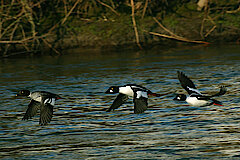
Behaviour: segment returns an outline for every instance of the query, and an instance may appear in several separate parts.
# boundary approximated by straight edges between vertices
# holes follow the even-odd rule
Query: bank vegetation
[[[226,42],[224,41],[238,42],[240,37],[239,0],[233,0],[226,1],[218,0],[201,0],[197,1],[185,0],[122,0],[120,1],[110,0],[32,0],[0,0],[0,56],[5,57],[22,53],[37,54],[49,49],[57,54],[61,54],[61,50],[71,47],[123,46],[132,45],[141,49],[154,43],[168,43],[174,41],[192,43],[208,44],[217,41]]]

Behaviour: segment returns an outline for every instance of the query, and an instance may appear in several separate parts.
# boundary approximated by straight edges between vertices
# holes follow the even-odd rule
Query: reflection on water
[[[77,53],[69,53],[57,57],[45,56],[30,58],[2,59],[0,63],[0,106],[0,158],[17,159],[88,159],[148,159],[211,158],[216,159],[233,157],[237,158],[240,154],[239,139],[240,105],[240,91],[239,87],[240,81],[240,46],[224,46],[218,47],[177,49],[165,51],[158,50],[140,51],[129,51],[114,53],[91,52],[81,53],[77,50],[71,51]],[[127,83],[134,83],[142,85],[150,89],[154,92],[161,93],[171,92],[171,94],[161,97],[150,97],[149,102],[149,109],[143,114],[136,115],[132,113],[133,107],[131,100],[115,111],[108,113],[104,111],[110,106],[116,95],[107,95],[103,93],[111,85],[123,85]],[[14,95],[19,89],[44,90],[59,94],[65,98],[57,102],[54,111],[54,116],[49,126],[38,126],[38,116],[28,121],[21,120],[29,102],[27,98],[16,99]],[[175,92],[183,91],[177,79],[176,73],[177,69],[183,71],[193,80],[200,91],[211,94],[217,92],[221,85],[226,85],[228,90],[227,94],[216,99],[222,101],[225,106],[193,107],[172,101]]]

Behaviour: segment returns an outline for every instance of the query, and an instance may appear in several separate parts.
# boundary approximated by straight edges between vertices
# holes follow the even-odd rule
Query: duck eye
[[[24,91],[21,91],[21,93],[24,93]]]
[[[114,88],[111,88],[111,90],[114,90]]]

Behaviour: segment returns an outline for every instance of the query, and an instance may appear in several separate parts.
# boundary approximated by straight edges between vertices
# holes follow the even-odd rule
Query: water
[[[146,51],[102,52],[97,51],[80,53],[77,49],[61,56],[21,57],[23,58],[4,59],[0,61],[0,125],[0,158],[7,159],[127,159],[203,159],[240,158],[240,137],[240,104],[240,91],[239,87],[240,81],[240,46],[220,46],[216,47],[191,47],[171,49],[164,51],[156,49]],[[149,109],[143,114],[133,114],[133,104],[131,99],[125,104],[113,112],[108,113],[104,111],[110,106],[116,95],[108,95],[104,93],[110,85],[123,85],[128,83],[135,83],[146,87],[157,93],[170,93],[162,97],[149,97]],[[54,115],[50,124],[46,126],[38,126],[39,115],[28,121],[21,121],[29,102],[29,98],[16,98],[15,95],[19,89],[28,89],[32,91],[43,90],[59,94],[66,99],[58,100],[54,109]],[[191,107],[186,104],[172,101],[175,92],[184,92],[177,79],[177,70],[182,71],[192,79],[201,92],[212,94],[216,93],[221,85],[226,85],[228,90],[227,94],[216,99],[223,102],[224,106]]]

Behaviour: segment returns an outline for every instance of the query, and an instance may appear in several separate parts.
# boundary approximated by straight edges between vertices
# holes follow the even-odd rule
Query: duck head
[[[181,101],[185,101],[187,97],[185,94],[177,94],[175,98],[173,100]]]
[[[20,90],[16,96],[29,96],[30,95],[30,91],[28,90]]]
[[[109,87],[109,89],[104,93],[110,94],[119,93],[119,87],[117,86],[113,86]]]

